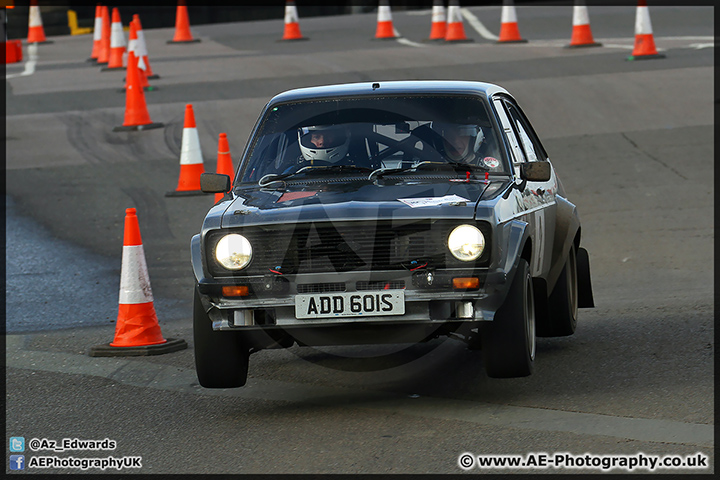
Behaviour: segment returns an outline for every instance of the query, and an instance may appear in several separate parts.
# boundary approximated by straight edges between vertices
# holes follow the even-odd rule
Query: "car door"
[[[524,189],[520,193],[524,220],[532,226],[533,252],[531,266],[532,275],[546,278],[551,265],[553,234],[555,228],[556,208],[555,195],[557,191],[557,180],[551,167],[551,178],[546,182],[528,181]],[[516,181],[520,182],[520,164],[528,162],[549,162],[548,156],[529,121],[513,98],[503,95],[495,98],[495,105],[499,112],[506,135],[510,143],[513,159]]]

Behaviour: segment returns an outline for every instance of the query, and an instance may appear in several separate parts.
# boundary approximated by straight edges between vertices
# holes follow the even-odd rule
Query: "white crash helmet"
[[[467,136],[471,137],[464,151],[456,155],[445,149],[446,154],[452,161],[463,161],[467,159],[478,152],[485,138],[482,128],[477,125],[471,124],[458,124],[433,122],[432,128],[440,134],[445,141],[449,130],[455,131],[457,136]]]
[[[321,125],[317,126],[312,126],[302,127],[298,129],[298,141],[302,154],[305,159],[310,161],[314,160],[323,161],[334,163],[343,159],[346,155],[349,149],[350,137],[349,132],[346,127],[338,125]],[[320,149],[310,142],[313,134],[324,134],[324,144]]]

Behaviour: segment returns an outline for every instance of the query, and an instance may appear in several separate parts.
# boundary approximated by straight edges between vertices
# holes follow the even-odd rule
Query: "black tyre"
[[[535,318],[535,312],[532,280],[527,261],[521,258],[506,299],[504,303],[496,313],[493,321],[484,326],[482,337],[482,345],[485,367],[488,376],[495,378],[508,378],[529,376],[533,372],[536,347]]]
[[[539,329],[539,336],[555,337],[572,335],[576,331],[578,312],[578,277],[577,258],[575,248],[571,246],[566,262],[558,280],[549,298],[549,306],[547,324],[541,329]]]
[[[245,386],[247,378],[249,355],[249,349],[238,332],[222,332],[213,330],[211,321],[202,306],[197,288],[195,288],[193,311],[194,354],[197,375],[200,385],[206,388],[232,388]]]

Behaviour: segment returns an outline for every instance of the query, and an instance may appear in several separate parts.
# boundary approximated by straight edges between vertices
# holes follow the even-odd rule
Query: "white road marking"
[[[205,395],[222,396],[334,406],[342,405],[346,399],[352,399],[352,408],[369,409],[427,418],[469,422],[477,424],[541,431],[565,432],[581,435],[603,436],[647,442],[681,444],[714,447],[714,424],[694,424],[671,420],[621,417],[607,415],[495,404],[465,400],[422,396],[410,398],[404,395],[376,391],[339,387],[335,388],[280,381],[249,378],[246,386],[238,389],[204,389],[198,386],[195,370],[134,359],[106,357],[90,357],[86,355],[29,350],[25,349],[26,335],[7,335],[6,340],[6,366],[10,368],[101,377],[127,385]]]
[[[6,79],[14,78],[22,76],[30,75],[34,73],[37,62],[38,43],[32,43],[28,45],[27,50],[28,60],[25,64],[23,72],[16,74],[10,74],[6,75]]]
[[[396,39],[397,42],[404,45],[415,47],[426,47],[426,45],[412,41],[403,37],[401,37]]]
[[[489,40],[496,41],[499,39],[499,36],[495,35],[486,28],[479,19],[466,8],[461,8],[460,11],[463,16],[474,29],[484,38]]]

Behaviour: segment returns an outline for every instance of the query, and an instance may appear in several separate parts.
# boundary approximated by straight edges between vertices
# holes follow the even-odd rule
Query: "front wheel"
[[[249,356],[249,350],[240,332],[226,332],[213,330],[211,321],[204,309],[201,302],[199,293],[196,286],[193,307],[193,321],[194,349],[196,372],[200,385],[206,388],[232,388],[245,386],[247,379]]]
[[[494,320],[486,325],[482,333],[482,347],[486,373],[492,378],[508,378],[529,376],[533,372],[536,349],[535,314],[532,279],[527,261],[521,258],[504,304],[496,312]]]

